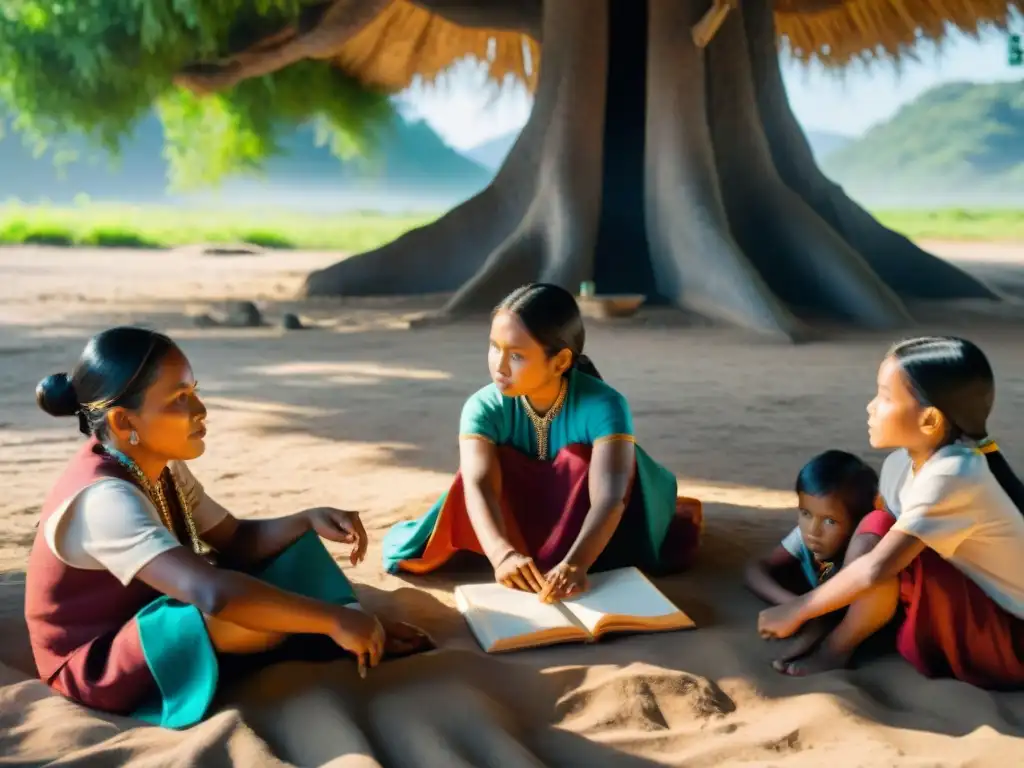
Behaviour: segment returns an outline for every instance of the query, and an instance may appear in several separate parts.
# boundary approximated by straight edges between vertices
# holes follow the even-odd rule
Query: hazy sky
[[[1005,33],[991,32],[977,40],[958,34],[948,39],[938,51],[932,44],[923,45],[917,53],[918,61],[905,61],[900,72],[896,72],[891,64],[877,63],[869,67],[855,66],[840,75],[788,61],[783,62],[784,75],[794,111],[806,128],[858,135],[871,125],[889,117],[904,103],[937,84],[952,81],[1024,80],[1024,68],[1008,66],[1008,41]],[[469,148],[489,139],[521,128],[529,113],[531,97],[519,86],[497,94],[485,82],[478,64],[465,62],[456,66],[446,84],[416,87],[404,94],[410,110],[428,121],[447,143],[461,149]],[[1019,22],[1014,31],[1024,32],[1024,22]]]

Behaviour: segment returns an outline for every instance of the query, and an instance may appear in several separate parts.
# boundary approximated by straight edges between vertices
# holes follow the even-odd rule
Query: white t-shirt
[[[46,542],[55,556],[68,565],[85,570],[107,570],[126,586],[136,574],[157,556],[181,544],[162,522],[158,511],[151,501],[136,485],[122,479],[104,478],[88,486],[66,502],[48,518],[44,530]],[[189,503],[197,530],[201,534],[210,530],[226,518],[227,511],[206,496],[203,488],[183,462],[171,462],[169,468]]]
[[[904,449],[887,456],[880,474],[880,492],[888,508],[897,520],[892,529],[915,537],[955,566],[1009,613],[1024,619],[1024,516],[1001,487],[989,468],[986,457],[970,445],[954,444],[939,450],[914,474],[910,457]]]

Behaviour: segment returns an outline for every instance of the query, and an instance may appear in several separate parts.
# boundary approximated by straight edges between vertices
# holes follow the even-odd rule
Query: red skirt
[[[951,677],[986,689],[1015,689],[1024,686],[1024,620],[1004,610],[968,577],[931,549],[927,549],[900,573],[900,600],[904,613],[897,634],[897,651],[922,674],[929,677]],[[884,536],[896,521],[889,513],[876,511],[867,516],[856,531]]]
[[[543,572],[559,563],[567,554],[579,534],[590,507],[588,480],[591,450],[588,446],[572,445],[561,450],[553,461],[540,461],[507,446],[497,447],[501,474],[501,512],[508,540],[520,552],[532,556]],[[677,572],[690,566],[698,550],[703,520],[700,500],[676,496],[674,477],[668,487],[646,488],[638,471],[631,486],[620,524],[593,568],[595,572],[633,565],[653,574]],[[461,475],[457,475],[447,495],[424,519],[396,525],[385,538],[385,567],[391,572],[426,574],[444,565],[458,550],[483,554],[467,512]],[[655,538],[651,531],[664,532]]]

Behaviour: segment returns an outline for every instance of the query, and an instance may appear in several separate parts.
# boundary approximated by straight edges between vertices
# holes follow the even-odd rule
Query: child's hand
[[[586,591],[589,585],[585,569],[566,562],[562,562],[546,574],[544,586],[539,595],[542,602],[551,602],[576,596]]]
[[[544,583],[544,578],[537,567],[532,558],[511,551],[498,564],[495,568],[495,578],[497,582],[509,588],[536,593],[542,590]]]
[[[789,637],[796,633],[804,623],[800,616],[800,604],[797,599],[789,602],[761,611],[758,618],[758,631],[762,638],[769,639],[773,638],[780,639]]]

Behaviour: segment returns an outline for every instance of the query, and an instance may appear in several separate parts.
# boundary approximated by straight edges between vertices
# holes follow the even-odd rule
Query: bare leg
[[[377,616],[386,632],[385,649],[385,657],[392,659],[424,652],[435,649],[437,645],[428,634],[416,626],[403,622],[392,620]]]
[[[845,617],[831,634],[822,642],[817,651],[801,659],[774,665],[777,670],[787,675],[802,676],[844,667],[855,650],[862,642],[886,625],[895,615],[899,599],[899,578],[893,578],[877,586],[865,594],[848,608]]]
[[[772,664],[780,672],[790,662],[805,656],[815,650],[818,646],[830,633],[837,623],[832,616],[824,616],[807,623],[793,638],[782,656]]]
[[[785,654],[773,662],[773,666],[777,671],[787,674],[807,674],[799,671],[806,665],[793,663],[812,654],[830,634],[840,633],[836,640],[830,638],[820,653],[835,660],[834,650],[849,647],[849,651],[845,653],[839,666],[844,665],[849,656],[862,641],[886,624],[888,618],[858,639],[854,644],[849,646],[852,628],[843,629],[849,615],[854,609],[852,605],[846,612],[837,612],[808,623],[793,641]],[[862,534],[854,537],[850,544],[843,562],[844,568],[855,560],[871,551],[881,539],[875,534]],[[837,644],[833,651],[829,651],[833,643]],[[871,595],[867,595],[862,599],[867,600],[871,599]],[[895,609],[893,604],[889,619]],[[895,596],[898,600],[898,586]],[[873,621],[869,617],[867,625]],[[879,595],[879,601],[884,596]],[[817,662],[807,660],[812,664]]]
[[[204,615],[204,619],[209,636],[216,651],[223,654],[235,654],[242,655],[260,653],[273,649],[284,641],[286,635],[278,633],[264,632],[249,629],[227,621],[208,615]]]
[[[222,654],[247,655],[265,652],[274,649],[286,639],[286,634],[252,630],[212,616],[204,615],[204,619],[209,636],[216,651]],[[435,649],[436,645],[430,636],[415,626],[405,623],[378,617],[386,632],[385,653],[389,658],[398,658]]]

